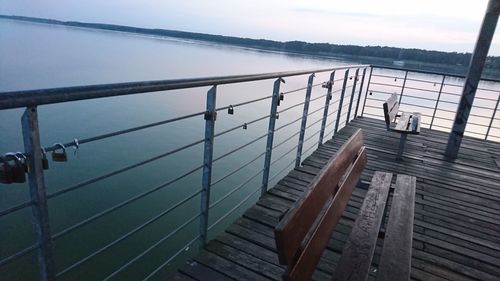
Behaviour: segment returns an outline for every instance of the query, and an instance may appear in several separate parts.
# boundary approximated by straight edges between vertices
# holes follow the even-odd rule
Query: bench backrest
[[[311,277],[323,251],[327,244],[357,183],[366,164],[367,159],[362,132],[359,128],[328,162],[325,166],[312,181],[303,197],[286,213],[275,228],[275,237],[280,263],[288,265],[284,276],[284,280],[310,280]]]
[[[384,114],[386,125],[388,129],[389,129],[391,122],[394,122],[394,120],[398,112],[399,108],[398,97],[396,93],[393,93],[389,99],[383,104]]]

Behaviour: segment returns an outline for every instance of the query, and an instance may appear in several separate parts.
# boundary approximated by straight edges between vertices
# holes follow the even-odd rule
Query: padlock
[[[229,105],[228,110],[228,114],[233,115],[234,113],[234,109],[233,105]]]
[[[277,113],[276,112],[275,119],[279,119],[279,113]]]
[[[0,157],[1,162],[2,160],[2,164],[0,167],[0,183],[9,184],[13,182],[13,172],[8,160],[4,157]]]
[[[49,168],[49,163],[47,158],[45,149],[43,147],[42,150],[42,167],[44,170],[48,170]]]
[[[247,123],[244,123],[242,128],[245,130],[247,129]]]
[[[57,143],[53,145],[56,147],[54,151],[52,153],[52,160],[55,162],[65,162],[67,161],[67,157],[66,150],[64,145],[60,143]],[[60,152],[57,150],[61,150]]]
[[[27,158],[24,154],[20,152],[16,152],[15,155],[19,158],[20,158],[22,162],[22,166],[25,172],[25,173],[29,172],[28,166],[27,163]]]
[[[280,93],[279,99],[282,101],[284,100],[284,93]]]
[[[14,153],[8,153],[4,155],[7,160],[14,160],[14,166],[10,166],[12,167],[12,182],[15,183],[22,183],[26,182],[26,178],[25,171],[24,169],[22,160]]]

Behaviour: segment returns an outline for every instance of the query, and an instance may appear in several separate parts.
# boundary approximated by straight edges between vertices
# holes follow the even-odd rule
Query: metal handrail
[[[257,81],[303,75],[314,73],[318,73],[355,68],[360,68],[369,67],[369,65],[351,65],[331,68],[324,68],[301,71],[294,71],[278,72],[259,74],[253,74],[226,76],[180,79],[134,82],[80,86],[56,88],[33,90],[4,92],[0,93],[0,109],[7,109],[43,105],[57,103],[102,98],[144,93],[200,87]]]

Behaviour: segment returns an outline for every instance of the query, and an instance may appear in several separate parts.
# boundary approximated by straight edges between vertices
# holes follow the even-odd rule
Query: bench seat
[[[408,134],[415,135],[420,134],[421,114],[417,112],[400,112],[397,94],[394,93],[383,105],[384,115],[387,130],[393,132],[401,133],[399,148],[397,156],[397,159],[401,159],[407,137]]]

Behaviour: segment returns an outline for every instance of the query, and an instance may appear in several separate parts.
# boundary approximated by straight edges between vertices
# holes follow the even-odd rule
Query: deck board
[[[208,245],[204,251],[176,273],[168,280],[214,280],[209,277],[218,276],[223,280],[279,280],[284,267],[279,265],[273,231],[280,217],[302,196],[308,184],[346,140],[359,128],[363,128],[368,154],[368,164],[326,248],[313,276],[313,280],[330,280],[363,201],[367,187],[375,170],[416,176],[417,180],[411,276],[411,280],[499,280],[500,272],[500,169],[495,161],[500,159],[500,144],[464,137],[458,160],[451,162],[446,161],[444,154],[448,135],[443,132],[422,129],[421,134],[408,136],[402,161],[395,162],[399,140],[399,133],[387,132],[383,121],[369,118],[357,118],[339,132],[334,139],[328,141],[302,162],[302,166],[293,170],[253,206]],[[380,260],[381,247],[383,240],[379,238],[370,270],[369,280],[374,280]],[[198,265],[198,268],[186,269],[189,264]]]

